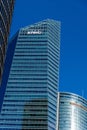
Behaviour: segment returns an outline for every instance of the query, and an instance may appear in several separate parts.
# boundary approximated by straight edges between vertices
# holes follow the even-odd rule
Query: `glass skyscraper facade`
[[[87,130],[87,100],[80,96],[72,93],[63,92],[59,92],[61,93],[58,93],[58,103],[57,107],[58,105],[57,110],[57,129],[55,130]]]
[[[12,39],[10,43],[10,44],[15,46],[15,48],[13,52],[13,57],[11,65],[10,72],[8,80],[5,94],[1,112],[0,119],[0,129],[7,130],[24,130],[22,129],[29,130],[56,130],[57,100],[57,95],[59,76],[59,68],[60,46],[60,22],[53,20],[48,19],[43,21],[42,21],[32,25],[20,29],[18,33]]]
[[[10,28],[10,26],[12,15],[13,8],[14,2],[14,0],[0,0],[0,83],[1,81],[3,70],[4,62],[6,51],[7,44],[8,40],[8,36]]]

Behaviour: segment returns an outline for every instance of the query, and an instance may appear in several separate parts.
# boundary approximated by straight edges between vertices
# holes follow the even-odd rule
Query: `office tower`
[[[20,29],[18,33],[12,39],[10,44],[13,44],[15,47],[14,54],[10,54],[14,56],[12,62],[9,76],[6,90],[2,108],[0,119],[0,128],[4,130],[4,129],[9,130],[19,130],[23,129],[27,130],[56,130],[56,121],[57,99],[57,94],[59,75],[59,66],[60,44],[60,22],[53,20],[48,19],[43,21],[42,21],[30,26],[25,27]]]
[[[5,57],[6,49],[8,40],[9,30],[10,30],[10,26],[12,15],[13,8],[14,2],[14,0],[0,0],[0,82],[1,82],[3,70],[4,61]]]
[[[58,93],[58,101],[57,116],[57,129],[55,130],[87,130],[87,100],[80,96],[72,93],[63,92],[59,92],[61,93]]]

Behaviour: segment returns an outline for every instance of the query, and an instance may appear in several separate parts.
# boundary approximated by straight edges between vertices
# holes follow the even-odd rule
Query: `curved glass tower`
[[[9,76],[5,95],[1,113],[0,120],[0,128],[4,130],[23,130],[21,129],[30,130],[56,130],[56,121],[57,99],[57,94],[59,75],[59,68],[60,46],[60,22],[53,20],[48,19],[43,21],[42,21],[33,25],[20,29],[16,37],[13,38],[11,42],[12,44],[15,40],[16,41],[13,45],[15,44],[15,51],[14,51],[12,63]]]
[[[0,0],[0,83],[1,81],[3,70],[4,61],[6,50],[6,48],[8,40],[8,36],[10,28],[10,26],[12,15],[13,8],[14,2],[14,0]]]
[[[57,129],[55,130],[87,130],[87,100],[80,96],[72,93],[63,92],[59,92],[61,93],[58,93],[58,107],[57,111],[58,109],[57,113],[58,111],[57,118]]]

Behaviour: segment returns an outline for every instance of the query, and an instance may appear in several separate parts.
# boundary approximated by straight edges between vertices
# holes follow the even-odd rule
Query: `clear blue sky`
[[[23,27],[48,18],[49,18],[61,21],[61,44],[60,63],[60,89],[58,90],[63,91],[67,91],[76,93],[82,95],[83,92],[85,98],[86,97],[87,98],[87,53],[87,0],[16,0],[15,5],[14,13],[12,23],[11,31],[10,36],[11,36],[21,27]]]

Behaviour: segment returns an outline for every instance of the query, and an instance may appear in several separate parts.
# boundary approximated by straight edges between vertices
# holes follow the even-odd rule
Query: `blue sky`
[[[15,5],[12,23],[10,37],[21,27],[23,27],[34,23],[45,19],[49,18],[61,21],[61,43],[60,62],[60,83],[59,85],[60,89],[58,90],[63,91],[67,91],[76,93],[82,95],[86,98],[87,98],[87,94],[86,96],[87,90],[87,0],[16,0]]]

